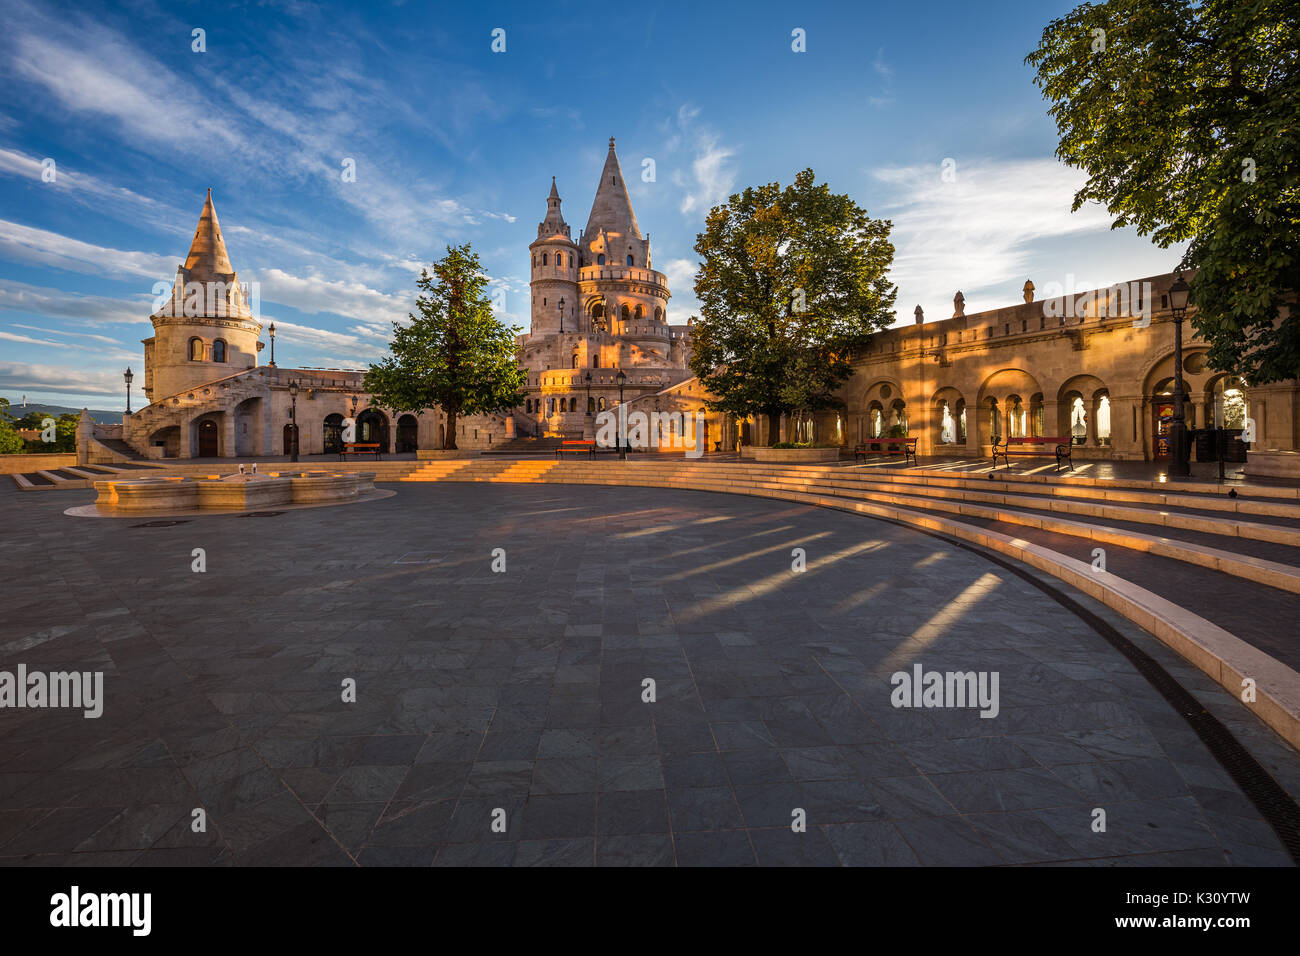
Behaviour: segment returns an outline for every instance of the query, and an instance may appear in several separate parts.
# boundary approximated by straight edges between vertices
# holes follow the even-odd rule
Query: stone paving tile
[[[42,573],[67,585],[60,606],[17,599],[0,628],[0,667],[101,669],[108,700],[101,720],[55,711],[0,711],[0,865],[741,866],[758,865],[1290,865],[1272,830],[1172,708],[1085,623],[1003,568],[906,528],[800,506],[731,496],[639,489],[632,510],[620,488],[410,484],[392,498],[330,513],[291,512],[274,519],[273,539],[249,539],[247,524],[221,517],[155,530],[61,516],[89,494],[0,495],[0,514],[18,535],[0,559],[0,575],[21,583],[55,546],[69,560]],[[1283,785],[1300,790],[1300,760],[1226,692],[1109,610],[1077,597],[1163,663],[1240,737]],[[1000,714],[987,720],[971,709],[893,707],[891,674],[917,661],[928,669],[1000,673]],[[506,542],[512,574],[495,579],[477,557]],[[437,564],[393,565],[394,558],[438,540]],[[791,575],[787,555],[797,545],[809,550],[809,570]],[[207,575],[188,571],[190,548],[209,549]],[[342,676],[358,680],[357,703],[339,700]],[[189,811],[207,810],[208,833],[192,833]],[[533,503],[545,498],[573,501],[561,516]],[[656,702],[641,701],[644,678],[656,680]],[[890,615],[863,613],[887,594]],[[1093,831],[1095,808],[1106,810],[1106,831]],[[702,520],[728,516],[730,536]],[[935,631],[929,623],[945,608],[952,621]],[[184,602],[190,623],[176,624],[176,601]],[[791,831],[798,810],[808,829]]]

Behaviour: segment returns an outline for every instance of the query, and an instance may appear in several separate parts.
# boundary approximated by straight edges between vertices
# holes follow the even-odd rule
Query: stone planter
[[[98,493],[95,505],[119,512],[134,513],[163,512],[193,510],[199,508],[199,484],[189,477],[157,477],[120,480],[95,481],[94,485]]]
[[[839,460],[840,447],[786,448],[773,448],[765,446],[751,446],[754,450],[754,459],[759,462],[808,463],[821,463]]]
[[[748,445],[742,445],[740,449],[740,459],[754,459],[756,454],[755,449],[760,446]]]

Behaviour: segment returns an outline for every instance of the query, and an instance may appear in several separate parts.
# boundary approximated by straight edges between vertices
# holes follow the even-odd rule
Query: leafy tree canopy
[[[766,413],[771,421],[770,440],[777,441],[776,416],[797,409],[819,409],[836,405],[835,391],[852,373],[848,358],[876,331],[892,323],[896,288],[885,277],[895,251],[888,239],[891,223],[872,218],[847,195],[833,194],[827,184],[816,185],[813,169],[804,169],[787,188],[777,183],[748,188],[712,210],[694,248],[703,261],[694,282],[702,313],[693,328],[691,368],[715,398],[710,407],[742,416]]]
[[[1027,57],[1060,131],[1057,155],[1089,176],[1074,198],[1074,210],[1089,200],[1104,204],[1115,218],[1113,227],[1133,226],[1163,247],[1189,242],[1181,266],[1196,270],[1191,280],[1196,330],[1210,346],[1209,364],[1259,384],[1295,377],[1300,369],[1300,320],[1296,306],[1300,280],[1300,6],[1292,0],[1109,0],[1099,4],[1084,4],[1046,26],[1039,47]]]
[[[521,330],[501,324],[495,317],[485,292],[488,281],[476,254],[466,245],[447,248],[447,255],[432,265],[433,275],[425,269],[416,283],[421,292],[416,301],[417,311],[406,324],[394,322],[390,353],[378,365],[371,365],[365,379],[365,388],[372,393],[377,404],[397,410],[412,410],[419,414],[428,407],[439,406],[447,417],[446,448],[456,449],[456,423],[459,416],[505,411],[520,404],[526,373],[515,360],[515,335]]]

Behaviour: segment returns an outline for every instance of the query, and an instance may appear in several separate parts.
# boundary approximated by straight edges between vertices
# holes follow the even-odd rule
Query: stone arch
[[[1020,413],[1024,413],[1027,421],[1027,399],[1043,391],[1035,377],[1023,369],[1009,367],[998,370],[987,377],[978,392],[978,406],[977,437],[980,445],[990,445],[1012,435],[1018,435],[1022,431]],[[1012,428],[1011,414],[1016,414],[1016,429]],[[1017,409],[1015,399],[1020,403]]]
[[[164,458],[176,458],[180,456],[181,429],[176,425],[169,425],[157,429],[150,434],[148,440],[150,446],[162,445]]]
[[[389,424],[387,416],[379,409],[370,407],[360,413],[356,418],[356,443],[379,443],[381,452],[389,452],[391,448],[389,441]]]
[[[396,453],[410,453],[418,450],[418,422],[416,416],[408,413],[399,417],[396,430]]]
[[[261,397],[251,397],[239,403],[234,409],[235,443],[235,454],[238,457],[259,455],[263,448],[263,403]]]
[[[204,361],[205,347],[202,339],[198,337],[190,337],[188,345],[188,356],[190,361]]]
[[[227,457],[229,453],[225,446],[224,426],[226,414],[222,411],[213,411],[202,414],[191,421],[190,426],[191,457]]]
[[[343,436],[344,416],[339,413],[332,413],[324,418],[322,425],[322,444],[323,452],[327,454],[335,454],[343,452]]]
[[[935,446],[958,446],[964,444],[964,437],[959,418],[965,406],[964,398],[959,390],[951,386],[945,386],[937,389],[930,400],[933,411],[932,441]]]

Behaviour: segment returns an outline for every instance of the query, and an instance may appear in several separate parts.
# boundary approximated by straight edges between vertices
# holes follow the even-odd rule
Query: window
[[[1025,427],[1026,416],[1021,398],[1017,395],[1008,396],[1007,404],[1008,408],[1008,435],[1013,438],[1019,438],[1026,437]]]
[[[563,253],[556,253],[556,267],[563,267]]]
[[[660,307],[656,307],[654,314],[654,318],[656,322],[662,321],[662,310]]]
[[[213,362],[224,363],[227,361],[227,349],[226,342],[221,339],[216,339],[213,345]]]
[[[542,265],[545,266],[548,264],[548,257],[547,253],[542,253]]]
[[[940,432],[939,441],[942,445],[956,443],[957,437],[956,421],[952,415],[949,405],[945,399],[940,401],[941,411]]]
[[[870,419],[871,423],[870,432],[870,437],[875,438],[882,437],[883,427],[883,423],[882,406],[878,403],[872,403],[870,410]]]
[[[1002,439],[1002,426],[1001,413],[996,399],[989,398],[990,432],[991,443],[996,444],[1000,443]]]
[[[630,253],[627,257],[627,264],[629,267],[633,266],[634,262],[633,256]]]
[[[957,439],[960,444],[966,444],[967,438],[967,428],[966,409],[964,400],[959,399],[956,406],[957,412]]]
[[[575,352],[572,357],[572,368],[577,369],[579,366],[579,355]]]
[[[621,307],[621,320],[625,323],[629,321],[630,315],[630,310],[626,304]]]
[[[204,355],[204,348],[202,340],[197,338],[192,338],[189,342],[189,356],[191,361],[203,361]]]
[[[599,354],[593,353],[592,360],[592,368],[600,368],[600,359]]]
[[[643,318],[644,313],[642,305],[638,305],[635,310],[635,317],[636,321],[640,322]]]
[[[1071,434],[1074,444],[1084,444],[1087,437],[1087,415],[1083,398],[1076,394],[1070,405]]]
[[[601,266],[605,265],[606,256],[603,253],[598,255],[597,260],[597,264]]]
[[[1098,398],[1096,414],[1096,433],[1098,445],[1107,446],[1111,444],[1111,413],[1109,395],[1104,393]]]

